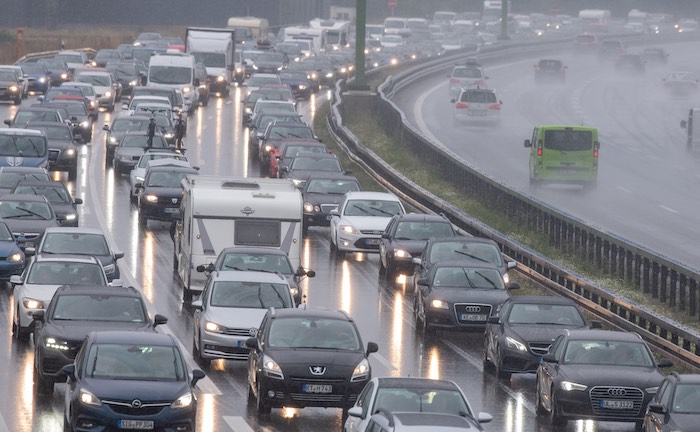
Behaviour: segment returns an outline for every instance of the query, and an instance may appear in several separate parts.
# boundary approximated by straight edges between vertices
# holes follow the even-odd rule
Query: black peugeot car
[[[205,376],[204,372],[197,369],[192,371],[192,379],[177,340],[172,335],[153,332],[116,331],[95,331],[88,334],[73,363],[60,369],[68,377],[65,398],[64,419],[64,430],[71,431],[100,430],[145,430],[194,431],[196,426],[197,400],[194,389],[197,382]]]
[[[653,431],[666,432],[697,430],[700,416],[700,374],[679,374],[675,372],[666,377],[660,386],[658,391],[648,406],[644,422],[644,431]]]
[[[172,159],[164,159],[161,164],[154,166],[154,162],[149,163],[150,167],[147,171],[143,182],[135,184],[139,191],[138,198],[138,221],[140,226],[145,228],[149,219],[165,221],[173,221],[179,212],[180,200],[182,195],[181,182],[186,175],[197,175],[198,171],[186,163]],[[162,161],[154,161],[157,163]]]
[[[89,331],[108,330],[152,331],[156,326],[167,322],[167,318],[161,315],[156,315],[153,320],[149,317],[145,302],[140,292],[132,287],[114,287],[79,285],[65,285],[58,288],[46,310],[38,310],[33,314],[35,322],[34,339],[35,343],[34,372],[34,390],[41,394],[49,394],[53,392],[54,384],[61,378],[60,369],[73,361]]]
[[[360,191],[361,187],[356,177],[339,174],[331,174],[329,175],[314,175],[308,179],[303,188],[302,193],[304,203],[303,207],[304,217],[302,229],[304,235],[306,235],[310,226],[330,226],[330,211],[337,208],[338,204],[346,192],[353,191]]]
[[[256,337],[247,340],[246,345],[251,351],[248,362],[248,390],[249,402],[255,405],[258,415],[270,414],[272,408],[292,407],[297,408],[311,407],[342,408],[344,412],[353,406],[364,386],[372,378],[368,355],[378,350],[377,343],[369,342],[365,350],[358,330],[352,318],[343,311],[313,310],[303,306],[297,309],[268,310],[263,320]]]
[[[553,426],[564,427],[569,420],[586,419],[619,422],[634,422],[641,427],[647,406],[657,392],[664,377],[659,368],[673,365],[668,359],[663,359],[657,363],[649,347],[637,333],[600,330],[568,330],[556,339],[549,353],[545,355],[537,371],[537,393],[536,412],[539,417],[546,417]]]

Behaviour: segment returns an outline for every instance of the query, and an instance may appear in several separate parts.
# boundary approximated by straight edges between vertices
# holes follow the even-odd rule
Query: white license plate
[[[461,314],[461,315],[461,320],[464,321],[486,321],[486,315],[463,314]]]
[[[180,209],[176,208],[165,208],[164,211],[166,213],[175,213]]]
[[[309,384],[304,384],[303,387],[303,392],[306,393],[332,393],[332,387],[331,385]]]
[[[486,116],[487,112],[485,111],[470,111],[469,110],[468,115],[473,116]]]
[[[380,239],[366,239],[366,241],[365,241],[367,245],[379,245],[380,243]]]
[[[600,404],[602,408],[613,409],[633,409],[634,405],[633,401],[627,400],[601,400]]]
[[[151,430],[154,429],[154,421],[136,420],[119,420],[119,429],[123,429]]]

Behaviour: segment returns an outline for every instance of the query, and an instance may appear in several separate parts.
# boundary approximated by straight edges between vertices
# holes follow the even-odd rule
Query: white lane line
[[[234,432],[253,432],[253,430],[245,421],[242,417],[232,416],[224,416],[223,419]]]
[[[626,193],[630,194],[633,192],[621,186],[617,186],[616,188],[621,191]]]
[[[482,374],[484,374],[483,361],[466,352],[449,340],[443,340],[441,341],[456,353],[470,363]],[[534,414],[535,412],[535,406],[531,403],[523,398],[521,394],[514,391],[504,384],[498,383],[498,386],[512,398],[522,404],[523,407]],[[496,380],[495,376],[493,380]]]
[[[202,392],[218,395],[223,394],[208,376],[198,382],[197,385]],[[105,236],[109,238],[111,244],[117,246],[111,233],[108,229],[102,212],[98,210],[94,212],[96,218]],[[120,264],[120,272],[122,280],[125,274],[129,285],[133,286],[140,291],[142,291],[140,287],[130,272],[123,269]],[[95,173],[95,168],[97,164],[97,151],[92,151],[88,172],[90,178],[96,178]],[[179,344],[181,349],[186,355],[188,365],[195,370],[199,368],[193,360],[190,351],[175,337]],[[92,201],[96,205],[101,202],[98,195],[97,189],[90,181],[87,187],[90,193]],[[153,304],[144,295],[144,300],[150,305],[149,309],[158,313],[160,313]],[[159,326],[165,333],[175,336],[167,325]]]
[[[2,415],[0,413],[0,432],[10,432],[10,430],[7,425]]]
[[[678,214],[678,211],[675,210],[664,205],[659,205],[660,208],[674,214]]]

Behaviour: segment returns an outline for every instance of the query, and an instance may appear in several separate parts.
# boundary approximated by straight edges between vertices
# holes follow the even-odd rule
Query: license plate
[[[331,385],[309,384],[304,384],[302,389],[304,393],[332,393],[332,387]]]
[[[634,405],[633,401],[627,400],[601,400],[599,405],[603,408],[612,409],[633,409]]]
[[[236,347],[239,348],[246,348],[245,340],[238,340],[236,343]]]
[[[34,247],[34,242],[30,241],[28,241],[23,244],[26,247]]]
[[[154,429],[154,421],[138,420],[119,420],[119,428],[122,429],[150,430]]]
[[[164,211],[166,213],[175,213],[180,209],[176,208],[165,208]]]
[[[470,111],[467,113],[471,116],[486,116],[486,111]]]
[[[366,239],[365,242],[368,245],[379,245],[380,243],[380,239]]]
[[[465,314],[461,314],[461,320],[464,321],[486,321],[486,315]]]

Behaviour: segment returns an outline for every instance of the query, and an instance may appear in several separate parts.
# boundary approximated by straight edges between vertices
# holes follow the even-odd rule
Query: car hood
[[[61,285],[37,284],[31,284],[29,285],[24,285],[22,289],[22,298],[29,298],[42,301],[48,304],[55,292],[59,287]]]
[[[267,310],[268,309],[242,308],[208,307],[202,315],[202,319],[230,328],[236,328],[249,329],[253,328],[258,329]]]
[[[116,322],[114,321],[48,321],[43,326],[41,332],[44,336],[50,336],[72,342],[82,342],[90,331],[114,330],[117,331],[145,331],[152,330],[149,323]]]
[[[474,303],[489,304],[493,306],[492,313],[495,312],[495,308],[509,298],[510,294],[507,290],[491,289],[469,289],[459,288],[442,287],[438,288],[434,288],[432,292],[432,297],[437,298],[450,303]]]
[[[360,230],[384,231],[391,218],[392,217],[374,216],[342,216],[342,223],[346,223],[350,224],[356,228]]]
[[[138,147],[118,147],[116,153],[116,154],[126,156],[139,156],[144,153],[145,149],[146,148]]]
[[[1,258],[5,258],[10,255],[20,251],[20,249],[18,245],[13,241],[0,241],[0,256]]]
[[[159,197],[171,197],[176,198],[174,197],[180,198],[182,195],[182,189],[180,188],[151,187],[147,187],[143,190],[143,194],[153,194]]]
[[[78,212],[77,211],[71,204],[67,203],[64,203],[60,204],[51,204],[52,207],[54,211],[57,215],[75,214]]]
[[[413,256],[419,256],[422,252],[425,247],[427,240],[395,240],[391,242],[394,249],[395,248],[402,249],[409,253]]]
[[[138,399],[143,402],[168,402],[173,401],[190,390],[188,380],[175,382],[163,381],[123,380],[115,380],[91,378],[83,378],[83,386],[90,391],[99,399],[104,400],[127,401]]]
[[[308,180],[310,177],[315,176],[322,174],[332,173],[341,174],[341,172],[320,171],[312,170],[290,170],[287,175],[287,177],[294,179]]]
[[[62,150],[70,147],[74,148],[77,146],[71,141],[64,140],[48,139],[47,142],[47,147],[50,149],[62,149]]]
[[[316,204],[338,204],[342,199],[344,195],[342,194],[333,194],[311,193],[304,193],[304,200],[312,202]]]
[[[59,226],[58,225],[55,219],[45,220],[33,220],[23,219],[25,220],[19,219],[3,219],[13,233],[38,233],[42,236],[46,228]]]
[[[344,351],[331,349],[325,350],[313,349],[270,348],[267,353],[272,358],[282,367],[283,371],[287,368],[293,368],[301,373],[308,372],[308,366],[325,366],[329,368],[355,368],[360,361],[364,358],[364,353],[357,351]]]
[[[664,378],[661,373],[656,367],[642,367],[607,365],[601,365],[563,364],[559,368],[562,379],[589,386],[626,386],[631,387],[646,388],[658,386]]]
[[[550,324],[539,325],[524,324],[509,324],[506,331],[522,341],[527,342],[553,342],[559,335],[564,334],[567,329],[585,328],[585,326],[548,325]]]

